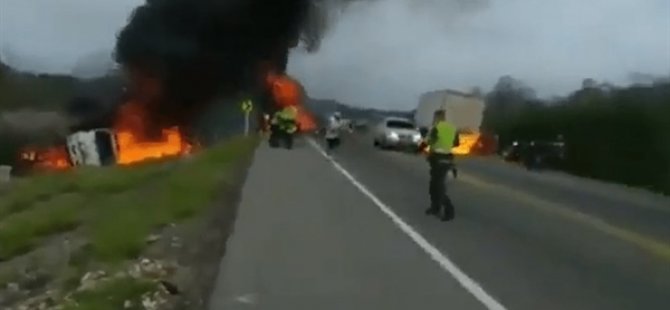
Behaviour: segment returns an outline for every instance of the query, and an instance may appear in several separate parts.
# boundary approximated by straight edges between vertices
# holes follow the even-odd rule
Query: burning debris
[[[175,126],[168,128],[155,127],[147,122],[152,119],[146,115],[140,104],[133,102],[129,102],[120,110],[119,117],[114,127],[114,133],[116,137],[117,153],[117,163],[122,165],[136,163],[147,159],[190,154],[193,150],[193,145],[180,127]]]
[[[261,0],[149,0],[134,12],[128,24],[119,34],[116,49],[116,60],[123,66],[131,81],[131,90],[135,96],[149,105],[152,117],[160,117],[176,125],[184,125],[216,96],[234,95],[241,91],[252,91],[260,88],[268,72],[274,70],[284,74],[290,48],[297,46],[309,16],[315,7],[310,0],[265,1]]]
[[[168,123],[162,127],[179,126],[183,128],[217,96],[232,97],[242,93],[257,93],[267,91],[267,79],[274,76],[285,77],[289,51],[301,42],[308,51],[315,51],[326,28],[327,18],[325,0],[287,0],[279,1],[257,0],[148,0],[144,5],[136,9],[127,26],[119,33],[115,56],[118,63],[122,65],[130,80],[133,96],[146,103],[151,117]]]
[[[273,100],[277,108],[281,108],[287,106],[295,106],[297,109],[297,119],[296,119],[300,131],[305,132],[313,131],[317,129],[315,118],[304,108],[304,91],[300,83],[286,74],[277,74],[273,72],[269,72],[266,79],[267,84],[270,89]]]
[[[31,168],[43,171],[48,170],[55,171],[68,169],[74,166],[87,165],[97,166],[120,165],[127,165],[158,158],[187,155],[193,152],[194,146],[179,127],[161,128],[150,123],[151,118],[146,113],[141,104],[131,101],[121,106],[118,110],[112,128],[100,128],[73,132],[67,136],[65,143],[61,145],[44,148],[25,148],[20,155],[20,161]]]
[[[260,112],[271,112],[281,106],[297,105],[300,130],[311,130],[317,128],[314,120],[301,104],[302,85],[285,74],[290,49],[298,46],[301,40],[308,51],[316,51],[326,26],[325,0],[148,0],[133,12],[128,23],[119,33],[114,55],[127,79],[128,89],[111,122],[92,122],[103,125],[98,127],[87,124],[67,137],[66,145],[43,149],[27,149],[20,154],[23,162],[40,169],[62,170],[79,165],[133,164],[147,159],[188,154],[194,150],[192,127],[194,121],[210,103],[221,97],[234,97],[240,94],[268,94],[266,102],[260,102]],[[90,114],[87,109],[95,104],[84,99],[72,103],[72,111],[82,114]]]

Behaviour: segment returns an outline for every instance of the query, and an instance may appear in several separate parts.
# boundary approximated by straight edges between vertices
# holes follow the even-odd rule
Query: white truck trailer
[[[434,112],[439,109],[445,109],[447,120],[454,125],[460,130],[466,132],[479,132],[483,116],[483,112],[485,107],[484,99],[478,96],[457,91],[447,89],[428,92],[420,96],[419,103],[414,115],[414,121],[417,127],[422,128],[431,128]]]

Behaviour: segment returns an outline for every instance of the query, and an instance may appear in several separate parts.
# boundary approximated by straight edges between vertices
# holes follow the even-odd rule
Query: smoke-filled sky
[[[334,15],[335,22],[328,31],[318,52],[311,54],[294,51],[288,71],[303,81],[311,96],[332,99],[361,106],[391,108],[412,108],[421,92],[441,88],[468,89],[474,85],[489,89],[501,75],[510,74],[526,82],[544,96],[562,95],[581,86],[582,79],[588,77],[620,84],[627,83],[630,73],[639,72],[661,75],[670,74],[670,0],[660,0],[363,0]],[[107,56],[114,45],[116,32],[125,24],[128,15],[141,0],[0,0],[0,55],[12,65],[27,70],[86,74],[109,66]]]

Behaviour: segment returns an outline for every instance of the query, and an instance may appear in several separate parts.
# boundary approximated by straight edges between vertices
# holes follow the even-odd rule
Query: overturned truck
[[[74,166],[108,166],[117,164],[118,152],[118,147],[115,134],[111,129],[104,128],[85,131],[80,131],[73,133],[66,138],[66,142],[70,163]]]

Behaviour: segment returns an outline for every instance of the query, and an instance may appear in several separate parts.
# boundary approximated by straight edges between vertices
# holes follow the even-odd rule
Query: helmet
[[[338,111],[337,111],[333,113],[333,117],[337,118],[341,118],[341,113]]]

